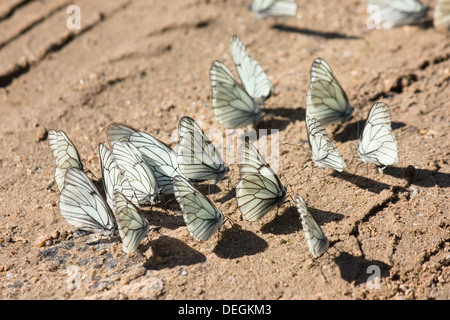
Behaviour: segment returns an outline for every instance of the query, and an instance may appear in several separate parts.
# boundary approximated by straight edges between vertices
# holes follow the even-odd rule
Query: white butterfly
[[[310,252],[314,258],[318,258],[326,252],[329,246],[329,242],[327,238],[320,227],[314,219],[302,198],[298,195],[296,195],[296,202],[305,236],[307,240],[308,247]]]
[[[173,194],[173,177],[177,175],[182,175],[179,169],[177,161],[177,155],[174,151],[159,140],[147,133],[136,130],[124,124],[117,123],[113,123],[108,126],[107,132],[108,140],[112,147],[117,141],[128,141],[136,147],[142,155],[146,163],[150,165],[153,170],[158,181],[158,184],[163,194]]]
[[[437,0],[433,15],[433,19],[434,25],[437,30],[442,32],[446,32],[450,31],[450,0]]]
[[[367,5],[368,11],[375,8],[379,11],[373,11],[379,14],[378,21],[377,21],[382,29],[391,29],[399,26],[417,23],[420,19],[424,17],[429,9],[429,7],[425,5],[418,0],[368,0]]]
[[[183,217],[191,236],[197,240],[201,241],[209,239],[224,223],[224,219],[223,215],[209,199],[203,195],[184,178],[180,176],[174,176],[174,191],[175,197],[179,204],[183,213]]]
[[[371,163],[384,168],[384,167],[398,163],[398,147],[396,138],[391,127],[391,117],[388,105],[382,102],[376,102],[373,105],[369,113],[357,150],[361,160],[367,163]]]
[[[332,72],[332,70],[325,60],[319,58],[315,58],[312,64],[310,72],[310,84],[307,94],[306,113],[309,117],[317,119],[324,125],[338,122],[342,123],[350,119],[353,109],[350,105],[346,94]]]
[[[262,17],[275,16],[277,17],[282,16],[295,16],[297,11],[297,5],[295,0],[254,0],[250,7],[251,10],[255,12],[258,16]]]
[[[179,168],[183,175],[192,181],[199,181],[214,180],[214,184],[221,180],[224,175],[229,171],[228,167],[224,165],[222,158],[220,154],[213,144],[204,133],[200,126],[192,118],[185,116],[179,120],[179,136],[177,152],[177,157]]]
[[[75,167],[83,169],[83,165],[80,159],[79,153],[76,148],[72,142],[63,131],[49,130],[48,135],[48,139],[50,148],[55,159],[56,164],[55,175],[55,179],[58,189],[61,191],[64,186],[64,181],[67,170],[71,167]]]
[[[215,117],[220,124],[226,128],[239,128],[258,123],[261,119],[262,113],[258,104],[245,90],[237,81],[229,69],[221,61],[214,61],[210,69],[210,78],[212,90],[212,106]]]
[[[116,162],[121,170],[122,169],[125,176],[132,188],[133,188],[139,204],[154,204],[158,202],[158,197],[160,190],[157,179],[151,167],[147,164],[139,150],[131,143],[126,141],[116,141],[112,148],[112,153]]]
[[[125,195],[134,205],[139,206],[139,201],[135,194],[134,189],[130,184],[126,177],[125,173],[119,166],[115,160],[112,153],[104,144],[100,143],[99,146],[99,151],[103,181],[104,190],[106,195],[107,202],[114,211],[116,208],[114,200],[114,192],[117,191]]]
[[[60,212],[67,222],[75,228],[94,233],[102,233],[108,235],[112,233],[117,227],[115,219],[113,214],[96,187],[83,171],[79,168],[75,167],[71,167],[66,171],[64,186],[61,191],[59,204]]]
[[[250,142],[246,142],[239,147],[239,157],[240,179],[236,188],[236,194],[238,206],[245,219],[249,221],[255,221],[260,219],[274,208],[279,206],[284,202],[286,195],[286,190],[275,173],[265,161],[254,146]]]
[[[317,119],[311,118],[307,115],[305,119],[308,138],[309,143],[311,151],[312,159],[319,167],[328,168],[341,172],[345,169],[346,165],[344,161],[337,148],[333,142],[329,137],[323,125]]]
[[[235,34],[231,39],[231,51],[234,63],[238,73],[240,80],[246,91],[253,99],[255,101],[260,105],[272,95],[274,89],[272,83],[268,78],[265,72],[255,59],[248,55],[244,45],[238,37]]]
[[[123,251],[127,253],[132,253],[136,251],[142,240],[145,238],[149,231],[149,222],[141,215],[139,210],[126,196],[116,190],[114,193],[114,200],[116,207],[116,217],[120,236],[123,243]]]

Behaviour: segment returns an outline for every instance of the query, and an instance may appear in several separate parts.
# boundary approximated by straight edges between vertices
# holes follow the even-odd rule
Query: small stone
[[[49,240],[51,240],[51,236],[47,234],[41,234],[40,236],[39,234],[33,243],[33,245],[36,247],[44,247],[46,245],[46,241]]]
[[[44,127],[38,127],[35,137],[35,142],[38,142],[43,141],[47,139],[48,132],[46,128]]]
[[[52,239],[58,239],[60,236],[60,232],[58,230],[54,230],[50,235]]]

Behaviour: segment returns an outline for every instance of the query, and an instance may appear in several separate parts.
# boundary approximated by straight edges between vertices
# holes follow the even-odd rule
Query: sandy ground
[[[68,0],[8,0],[0,2],[0,109],[1,113],[0,180],[0,299],[423,299],[450,299],[449,153],[450,37],[435,30],[430,19],[422,26],[407,26],[387,31],[366,29],[365,1],[303,1],[295,18],[257,20],[247,9],[250,1],[165,0],[74,1],[81,8],[81,30],[71,30],[66,27]],[[254,223],[243,220],[236,204],[234,188],[238,179],[238,167],[230,162],[230,182],[220,181],[208,197],[238,226],[227,223],[218,235],[200,243],[190,237],[175,200],[169,198],[164,206],[141,209],[153,229],[134,255],[123,254],[119,237],[77,236],[58,211],[59,193],[54,183],[54,160],[47,142],[48,129],[64,130],[75,144],[93,179],[102,186],[97,144],[106,141],[106,128],[113,121],[123,122],[153,135],[175,148],[177,121],[186,114],[201,122],[204,130],[214,129],[226,134],[212,114],[209,68],[213,60],[222,60],[234,71],[228,42],[234,33],[239,36],[252,56],[258,60],[274,84],[275,93],[263,108],[264,116],[260,129],[269,129],[264,139],[279,139],[279,178],[288,186],[289,202]],[[346,173],[338,174],[318,169],[312,170],[304,123],[306,95],[311,63],[315,57],[322,57],[330,64],[355,109],[354,118],[344,125],[326,127],[347,163]],[[380,175],[373,166],[358,166],[354,144],[370,108],[374,101],[384,101],[391,107],[394,133],[398,137],[400,162]],[[325,255],[314,261],[309,253],[293,198],[297,193],[303,197],[332,244]],[[368,286],[367,281],[378,274],[380,281]],[[432,7],[435,1],[424,1]],[[206,184],[199,189],[207,192]]]

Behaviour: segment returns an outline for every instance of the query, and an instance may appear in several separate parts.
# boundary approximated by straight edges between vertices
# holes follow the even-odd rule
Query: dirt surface
[[[302,1],[296,18],[257,20],[247,8],[250,1],[188,0],[119,0],[115,1],[7,0],[0,3],[0,108],[1,112],[0,181],[0,299],[450,299],[449,153],[450,37],[435,30],[430,19],[422,26],[407,26],[391,30],[367,30],[365,1]],[[54,160],[45,134],[51,129],[64,130],[77,147],[86,167],[99,186],[101,177],[98,144],[106,141],[106,128],[113,121],[123,122],[153,135],[175,148],[177,121],[186,114],[202,123],[204,130],[215,129],[225,133],[212,114],[209,68],[214,59],[222,60],[235,72],[230,53],[229,39],[234,33],[241,38],[250,54],[259,61],[274,84],[275,92],[263,108],[264,118],[259,128],[270,130],[266,139],[279,138],[279,178],[288,186],[289,202],[253,224],[242,219],[236,203],[234,188],[238,180],[238,165],[230,163],[230,183],[221,180],[208,197],[239,226],[233,227],[227,222],[218,235],[205,242],[197,242],[189,235],[175,200],[169,198],[164,205],[141,209],[153,229],[135,254],[126,256],[118,237],[106,238],[98,235],[78,236],[59,213],[59,191],[54,183]],[[304,120],[310,66],[315,57],[322,57],[330,64],[355,109],[354,118],[343,126],[328,126],[327,129],[347,163],[346,172],[339,174],[317,169],[312,171]],[[358,165],[354,144],[370,108],[374,101],[385,101],[391,108],[394,132],[398,139],[400,163],[379,174],[373,166]],[[332,244],[325,255],[314,261],[310,255],[293,198],[297,193],[303,197]],[[70,30],[66,25],[68,5],[73,3],[81,8],[81,30]],[[377,275],[382,279],[371,288],[366,282]],[[207,194],[208,185],[198,187]],[[433,8],[435,1],[423,1]],[[278,129],[277,137],[270,129]]]

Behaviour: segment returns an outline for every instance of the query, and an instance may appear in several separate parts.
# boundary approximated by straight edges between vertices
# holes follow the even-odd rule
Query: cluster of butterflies
[[[100,142],[99,149],[103,184],[106,201],[85,172],[78,152],[73,143],[63,131],[50,130],[48,136],[49,144],[56,161],[55,178],[56,184],[60,191],[59,208],[64,219],[75,228],[89,232],[111,235],[117,228],[123,243],[123,250],[127,253],[135,252],[143,239],[149,233],[149,224],[140,211],[141,205],[153,205],[159,203],[161,194],[173,194],[180,206],[184,220],[192,237],[198,240],[207,240],[222,227],[226,220],[222,213],[207,196],[203,195],[195,186],[197,182],[212,180],[214,184],[221,180],[229,171],[219,153],[194,119],[186,116],[179,120],[179,138],[176,152],[159,140],[147,133],[139,131],[120,123],[113,123],[108,126],[107,135],[111,150]],[[238,206],[244,218],[249,221],[259,220],[273,209],[283,204],[286,197],[286,189],[253,144],[246,142],[239,147],[239,159],[240,179],[236,188],[236,195]],[[308,210],[303,200],[298,195],[296,200],[310,247],[314,256],[320,256],[328,247],[328,241]]]
[[[367,12],[372,13],[377,12],[376,23],[383,29],[390,29],[405,25],[416,24],[422,22],[426,16],[430,8],[419,0],[367,0]],[[275,17],[286,17],[295,16],[297,12],[297,4],[295,0],[254,0],[249,8],[260,18]],[[450,30],[450,0],[437,0],[433,15],[433,21],[436,29],[445,32]]]
[[[216,119],[224,128],[238,128],[256,124],[262,120],[262,111],[260,107],[272,95],[274,88],[263,69],[254,58],[248,55],[244,45],[237,36],[232,36],[231,41],[231,54],[241,82],[240,84],[223,62],[214,60],[210,69],[210,78],[212,90],[212,108]],[[344,123],[350,119],[354,110],[351,106],[345,92],[334,75],[332,70],[326,61],[317,57],[312,64],[310,72],[310,84],[307,94],[305,122],[313,161],[320,167],[330,168],[339,172],[343,171],[346,165],[337,148],[326,132],[324,125],[336,123]],[[398,163],[398,147],[396,139],[391,127],[391,117],[388,105],[382,102],[377,102],[372,107],[367,118],[365,126],[361,136],[357,151],[362,161],[377,165],[382,170],[387,166]]]

